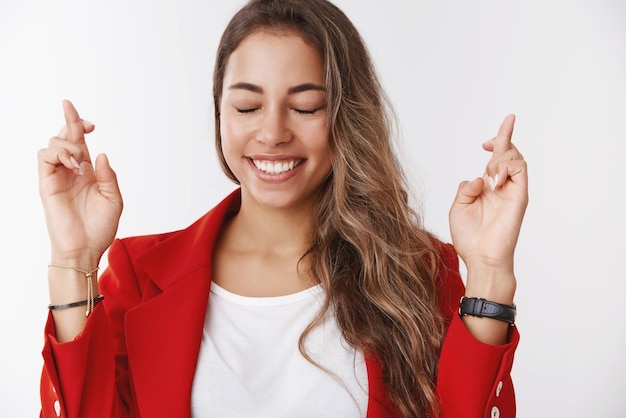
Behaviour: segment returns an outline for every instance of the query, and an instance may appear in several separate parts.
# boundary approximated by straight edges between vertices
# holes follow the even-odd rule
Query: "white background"
[[[518,115],[514,139],[529,163],[530,202],[517,251],[518,323],[522,336],[513,371],[517,392],[519,417],[626,417],[626,359],[626,334],[624,249],[626,105],[626,3],[620,0],[572,1],[379,1],[341,0],[336,2],[351,17],[368,43],[384,83],[397,110],[403,134],[401,148],[429,229],[448,240],[447,212],[459,181],[480,175],[488,157],[479,144],[493,136],[506,113]],[[98,126],[89,139],[93,153],[106,152],[119,177],[126,204],[118,235],[125,236],[182,228],[196,219],[233,188],[218,168],[214,154],[211,97],[212,65],[219,34],[241,2],[157,1],[0,0],[0,197],[0,417],[35,417],[39,410],[38,386],[47,298],[48,241],[37,190],[36,153],[63,124],[61,99],[71,98],[83,116]]]

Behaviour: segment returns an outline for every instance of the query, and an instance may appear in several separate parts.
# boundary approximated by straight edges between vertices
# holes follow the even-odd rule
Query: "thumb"
[[[480,177],[470,181],[472,182],[466,181],[460,183],[454,202],[454,204],[463,205],[468,205],[473,203],[476,199],[482,192],[484,187],[484,180]]]
[[[115,171],[110,166],[108,158],[105,154],[99,154],[96,159],[96,164],[94,168],[97,182],[101,194],[109,200],[122,206],[122,199]]]

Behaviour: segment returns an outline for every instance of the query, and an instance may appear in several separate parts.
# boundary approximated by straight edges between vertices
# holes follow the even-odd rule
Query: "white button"
[[[57,416],[58,417],[62,416],[61,415],[61,408],[60,403],[57,399],[54,403],[54,409]]]
[[[491,409],[491,418],[498,418],[500,417],[500,413],[499,409],[495,406]]]
[[[499,397],[503,386],[503,382],[501,381],[499,381],[497,385],[496,392],[496,397]]]

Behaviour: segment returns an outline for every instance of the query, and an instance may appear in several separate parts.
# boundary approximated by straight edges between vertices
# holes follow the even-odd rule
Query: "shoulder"
[[[129,254],[139,254],[181,233],[184,230],[177,230],[179,231],[174,231],[144,235],[132,236],[115,239],[109,250],[109,256],[114,256],[121,252]]]
[[[232,213],[238,211],[240,204],[240,192],[238,188],[226,197],[214,207],[207,212],[184,229],[163,232],[151,234],[130,236],[116,239],[111,246],[109,250],[109,255],[115,256],[121,252],[125,253],[134,258],[154,248],[171,245],[175,247],[190,245],[196,240],[205,238],[212,239],[217,235],[225,219]]]

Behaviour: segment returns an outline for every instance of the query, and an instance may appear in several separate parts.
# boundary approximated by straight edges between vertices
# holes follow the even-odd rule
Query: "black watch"
[[[459,310],[459,314],[463,316],[467,315],[479,317],[485,317],[509,323],[510,325],[514,324],[516,316],[516,306],[497,303],[480,298],[464,297],[461,298]]]

